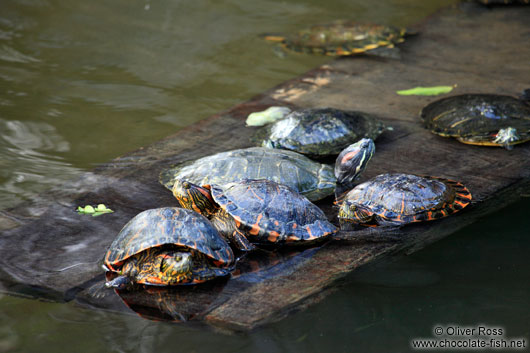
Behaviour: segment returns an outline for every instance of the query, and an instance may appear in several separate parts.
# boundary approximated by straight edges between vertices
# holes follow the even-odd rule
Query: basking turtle
[[[206,218],[195,212],[185,209],[167,207],[143,211],[126,224],[110,246],[104,258],[104,268],[108,271],[117,272],[120,276],[106,283],[107,286],[121,288],[130,283],[144,284],[161,286],[166,285],[189,284],[201,283],[219,276],[227,276],[235,262],[233,253],[230,247]]]
[[[196,185],[207,185],[212,184],[223,185],[227,183],[244,179],[268,179],[287,186],[302,194],[312,201],[321,199],[332,194],[338,184],[347,186],[361,173],[373,154],[375,149],[373,141],[369,139],[363,139],[343,150],[339,155],[335,165],[335,174],[331,166],[315,162],[300,154],[292,151],[257,147],[235,150],[204,157],[190,163],[178,165],[162,172],[160,176],[160,182],[172,191],[176,179],[185,180]],[[362,159],[361,167],[355,168]]]
[[[380,225],[384,226],[399,225],[413,222],[426,221],[442,218],[461,210],[469,204],[472,198],[470,192],[460,182],[434,177],[425,177],[408,174],[393,173],[379,175],[368,181],[358,185],[345,195],[338,214],[341,224],[353,223],[361,225]]]
[[[269,41],[278,42],[285,48],[298,52],[319,54],[323,54],[331,56],[345,56],[357,54],[383,47],[392,48],[396,44],[404,41],[404,37],[408,34],[406,29],[374,24],[365,24],[349,21],[336,21],[328,24],[315,25],[291,35],[285,36],[281,35],[269,34],[263,35],[263,38]]]
[[[426,128],[439,135],[447,137],[454,137],[461,142],[469,144],[491,146],[501,146],[511,150],[513,145],[525,142],[530,140],[530,106],[527,100],[514,98],[510,96],[490,94],[464,94],[441,99],[429,104],[422,109],[420,114]]]
[[[336,227],[329,223],[323,211],[304,197],[287,186],[265,179],[260,180],[247,179],[220,185],[208,185],[202,187],[183,180],[176,180],[172,191],[182,207],[196,211],[209,218],[213,224],[225,238],[229,239],[236,247],[242,250],[251,250],[255,247],[251,243],[279,244],[288,243],[311,243],[324,238],[336,232]]]
[[[384,130],[384,125],[373,116],[362,112],[354,111],[347,111],[331,108],[317,108],[295,111],[285,114],[284,118],[262,128],[257,135],[258,143],[265,147],[292,150],[313,157],[321,157],[337,155],[350,144],[364,138],[376,139]]]

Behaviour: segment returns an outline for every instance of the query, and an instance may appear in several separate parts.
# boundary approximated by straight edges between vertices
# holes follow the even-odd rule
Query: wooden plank
[[[530,8],[488,8],[466,6],[451,9],[430,18],[419,27],[421,34],[404,43],[400,60],[376,58],[367,56],[339,59],[283,84],[228,111],[191,126],[168,138],[105,164],[75,181],[43,195],[41,203],[21,206],[0,212],[0,250],[1,286],[6,292],[60,301],[73,300],[94,308],[127,312],[132,312],[113,291],[102,289],[103,278],[99,263],[107,247],[124,224],[138,212],[150,208],[175,205],[175,200],[157,181],[159,172],[168,165],[231,149],[250,146],[253,129],[244,127],[243,122],[248,113],[275,104],[309,107],[328,106],[366,111],[377,115],[395,130],[386,132],[377,141],[377,152],[361,181],[384,172],[407,172],[443,176],[463,181],[474,195],[473,207],[444,220],[400,228],[390,231],[403,239],[398,242],[331,241],[317,248],[249,255],[240,261],[236,276],[228,280],[191,288],[161,289],[122,294],[129,307],[148,317],[204,322],[221,328],[247,330],[282,317],[323,298],[338,279],[359,266],[395,251],[415,251],[435,240],[448,235],[530,190],[530,145],[517,146],[513,151],[463,145],[454,140],[433,135],[421,127],[418,116],[421,107],[437,98],[397,96],[394,91],[422,85],[458,84],[455,93],[482,92],[516,94],[530,86],[527,59],[530,55],[530,47],[522,44],[528,41]],[[100,217],[78,216],[74,211],[77,205],[103,202],[117,212]],[[329,198],[317,204],[335,221],[336,211]],[[375,235],[371,229],[353,234],[361,239]],[[351,239],[352,233],[342,232],[337,238]]]

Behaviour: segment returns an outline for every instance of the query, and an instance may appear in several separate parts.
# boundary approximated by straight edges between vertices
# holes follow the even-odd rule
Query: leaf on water
[[[108,208],[103,204],[98,204],[95,209],[92,205],[87,205],[84,207],[79,206],[76,211],[80,214],[89,214],[93,216],[94,217],[99,216],[103,214],[110,213],[114,212],[114,211]]]
[[[448,93],[452,91],[452,89],[457,86],[456,85],[454,86],[444,86],[422,87],[416,87],[411,89],[405,90],[396,91],[397,94],[402,95],[419,95],[430,96]]]

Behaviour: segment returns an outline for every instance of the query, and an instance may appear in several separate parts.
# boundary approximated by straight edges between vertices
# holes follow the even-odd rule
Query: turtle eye
[[[182,184],[183,188],[188,189],[192,188],[191,187],[190,183],[186,181],[185,180]]]

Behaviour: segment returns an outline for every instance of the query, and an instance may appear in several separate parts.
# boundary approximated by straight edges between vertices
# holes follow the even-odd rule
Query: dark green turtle
[[[362,112],[354,111],[347,111],[331,108],[318,108],[293,111],[287,114],[281,119],[263,128],[257,134],[259,142],[263,147],[292,150],[313,157],[323,157],[337,155],[349,145],[363,138],[370,138],[374,140],[384,131],[384,125],[373,116]]]
[[[212,223],[224,237],[228,239],[238,248],[242,250],[251,250],[255,247],[251,243],[263,244],[312,243],[319,239],[323,239],[337,231],[336,227],[329,223],[323,211],[304,197],[287,186],[265,179],[258,180],[246,179],[221,185],[211,185],[203,187],[178,179],[173,188],[173,193],[181,206],[198,212],[210,219]]]
[[[235,262],[234,256],[230,247],[206,218],[195,212],[180,208],[168,207],[143,211],[126,224],[110,246],[104,258],[104,270],[117,272],[120,276],[108,282],[106,286],[121,288],[131,283],[154,285],[158,286],[201,283],[216,277],[228,275]]]
[[[462,209],[470,203],[472,197],[468,189],[459,182],[437,177],[426,177],[408,174],[393,173],[379,175],[368,181],[360,184],[347,193],[342,200],[338,216],[342,226],[351,223],[367,226],[385,226],[400,225],[408,223],[433,220],[445,217]]]
[[[346,56],[363,53],[369,51],[382,47],[392,48],[395,44],[403,42],[407,33],[406,29],[374,24],[366,24],[349,21],[336,21],[332,23],[320,25],[315,25],[291,35],[283,35],[269,34],[263,35],[263,38],[269,41],[280,43],[285,48],[298,52],[329,55],[330,56]]]
[[[462,143],[489,146],[501,146],[511,150],[513,145],[525,142],[530,140],[530,105],[527,100],[514,98],[510,96],[490,94],[464,94],[440,99],[424,107],[420,114],[426,128],[439,135],[447,137],[454,137]]]
[[[288,186],[312,201],[321,199],[332,194],[338,184],[343,187],[347,187],[362,171],[375,151],[373,140],[363,139],[343,150],[339,155],[335,164],[335,171],[331,166],[315,162],[300,154],[292,151],[257,147],[235,150],[204,157],[190,163],[182,164],[164,171],[160,174],[160,182],[172,191],[176,179],[185,180],[196,185],[208,185],[213,184],[222,185],[244,179],[267,179]]]

